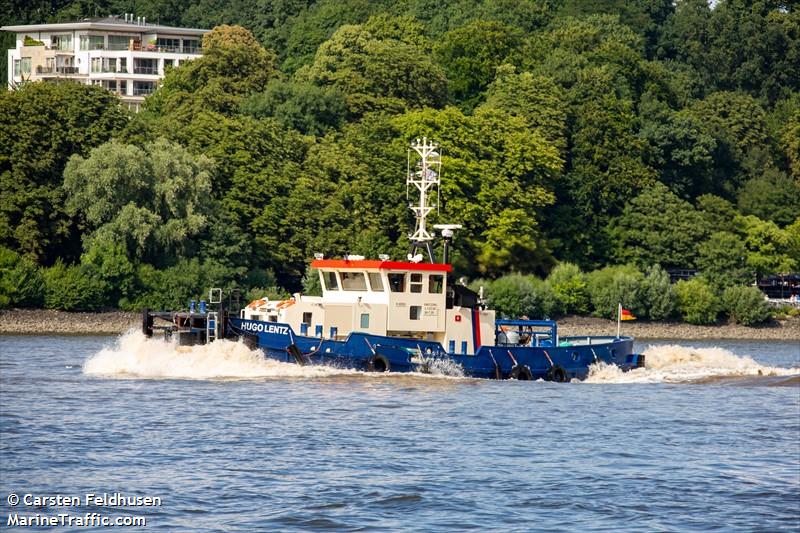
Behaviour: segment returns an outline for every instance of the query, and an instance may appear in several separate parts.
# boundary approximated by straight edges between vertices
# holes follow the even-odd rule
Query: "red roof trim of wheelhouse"
[[[452,265],[448,264],[415,263],[409,262],[382,261],[378,260],[349,260],[321,259],[323,260],[313,260],[310,267],[320,269],[369,269],[392,270],[425,271],[431,271],[452,272]]]

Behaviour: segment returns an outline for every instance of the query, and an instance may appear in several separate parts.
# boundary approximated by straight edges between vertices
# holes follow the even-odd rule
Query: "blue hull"
[[[288,324],[229,318],[229,330],[236,335],[243,336],[270,358],[284,362],[325,365],[358,370],[404,372],[429,372],[431,367],[443,362],[457,364],[465,376],[494,379],[541,379],[565,382],[573,378],[583,379],[587,376],[590,365],[598,360],[627,370],[643,365],[643,356],[633,353],[633,338],[595,337],[562,338],[559,346],[481,346],[475,354],[448,353],[439,342],[382,336],[358,332],[350,333],[344,341],[297,335]]]

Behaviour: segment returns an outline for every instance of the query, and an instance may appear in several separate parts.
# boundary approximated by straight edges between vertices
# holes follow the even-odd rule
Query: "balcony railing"
[[[72,66],[60,66],[56,67],[40,66],[36,66],[36,74],[79,74],[78,67]]]
[[[158,73],[158,69],[154,67],[146,67],[134,66],[134,74],[140,74],[157,75]]]
[[[145,96],[149,95],[153,93],[155,89],[152,87],[134,87],[133,90],[133,95],[136,96]]]

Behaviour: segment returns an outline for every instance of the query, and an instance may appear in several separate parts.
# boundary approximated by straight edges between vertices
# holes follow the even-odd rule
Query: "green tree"
[[[7,248],[0,246],[0,309],[10,307],[39,307],[43,302],[43,282],[40,271],[33,261],[14,252]]]
[[[750,326],[767,321],[771,315],[770,308],[765,299],[764,295],[758,288],[754,287],[733,286],[727,288],[722,295],[722,308],[735,323]]]
[[[623,266],[610,266],[587,274],[587,283],[592,305],[596,316],[607,318],[616,318],[619,304],[628,309],[638,316],[646,316],[645,302],[642,296],[642,287],[644,280],[644,276],[635,266],[627,265]]]
[[[753,272],[747,265],[748,251],[745,246],[742,238],[738,235],[725,231],[713,233],[708,239],[699,245],[696,265],[705,279],[719,291],[729,286],[746,283],[753,280]]]
[[[762,175],[749,179],[740,190],[738,196],[738,205],[740,212],[746,215],[754,215],[764,220],[771,220],[782,227],[793,222],[800,210],[800,180],[793,179],[783,172],[774,168],[769,168]]]
[[[124,125],[126,120],[117,98],[99,87],[76,84],[28,83],[18,90],[0,92],[0,188],[4,192],[0,196],[0,242],[41,263],[50,263],[59,256],[70,257],[76,254],[72,222],[63,209],[62,172],[71,154],[86,154],[93,147],[103,143]]]
[[[66,207],[71,213],[80,215],[88,226],[84,246],[88,250],[95,246],[114,251],[116,243],[121,245],[129,257],[160,262],[169,262],[175,257],[191,253],[194,245],[192,241],[206,226],[213,171],[213,163],[205,156],[193,156],[183,148],[160,138],[142,149],[113,142],[94,149],[86,160],[78,155],[71,158],[65,170],[64,187],[67,193]]]
[[[297,81],[309,81],[322,87],[334,88],[345,94],[349,112],[354,116],[360,116],[367,112],[377,110],[401,111],[408,107],[440,106],[445,101],[446,87],[444,74],[414,42],[416,38],[412,35],[406,40],[402,40],[393,35],[385,38],[371,31],[371,24],[362,25],[346,25],[339,28],[330,39],[321,45],[312,64],[297,73]],[[382,22],[375,30],[386,28]]]
[[[473,108],[483,92],[495,76],[495,69],[509,58],[520,45],[522,40],[521,32],[515,28],[495,21],[474,21],[446,33],[435,43],[434,56],[438,64],[442,65],[448,78],[448,90],[452,101],[467,109]]]
[[[611,238],[614,243],[614,257],[621,262],[634,262],[642,266],[657,264],[667,267],[694,267],[697,251],[697,246],[704,236],[704,228],[700,217],[690,204],[680,199],[665,186],[659,183],[630,201],[619,217],[613,220],[609,230]]]
[[[565,314],[588,314],[590,301],[588,286],[584,275],[578,266],[570,263],[560,263],[551,272],[546,280],[553,293],[556,301],[559,305],[558,312]]]
[[[654,265],[647,270],[641,288],[643,302],[648,318],[652,320],[663,320],[669,318],[674,313],[676,306],[676,297],[674,287],[672,286],[669,274],[658,265]]]
[[[791,272],[798,266],[798,258],[792,254],[793,240],[790,232],[779,228],[774,222],[760,220],[753,215],[737,217],[737,221],[741,225],[744,236],[744,243],[747,250],[747,265],[759,276],[771,274]]]
[[[343,121],[346,111],[345,96],[336,89],[325,89],[309,83],[288,82],[281,80],[272,80],[267,86],[264,92],[252,94],[242,105],[242,112],[256,118],[275,117],[284,127],[294,129],[304,134],[323,135],[327,130],[338,128]]]
[[[533,276],[517,274],[510,274],[493,281],[481,280],[475,282],[471,285],[476,291],[480,286],[484,286],[487,304],[489,308],[494,309],[499,317],[512,319],[526,317],[535,319],[548,317],[553,312],[554,299],[547,284]]]
[[[716,321],[718,315],[720,310],[720,304],[719,300],[712,289],[703,279],[695,277],[687,281],[679,280],[675,286],[675,290],[677,298],[677,307],[681,314],[684,321],[694,324],[710,324]]]

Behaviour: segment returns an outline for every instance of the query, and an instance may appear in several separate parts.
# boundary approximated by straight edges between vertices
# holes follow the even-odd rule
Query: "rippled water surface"
[[[499,382],[440,376],[376,375],[300,367],[264,361],[241,345],[225,342],[183,351],[130,334],[119,340],[108,337],[0,337],[0,529],[5,529],[9,513],[54,515],[60,512],[145,516],[148,531],[390,530],[603,531],[714,530],[798,531],[800,518],[800,347],[793,343],[736,341],[643,342],[649,368],[622,375],[610,368],[598,369],[585,383]],[[83,495],[88,492],[161,497],[162,506],[133,508],[9,506],[8,494]]]

